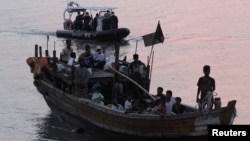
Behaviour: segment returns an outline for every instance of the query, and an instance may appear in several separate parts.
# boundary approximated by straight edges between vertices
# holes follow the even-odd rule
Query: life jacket
[[[31,72],[32,74],[33,72],[33,77],[35,78],[39,78],[44,75],[45,71],[45,69],[48,65],[48,61],[46,57],[40,57],[42,58],[34,57],[30,57],[26,59],[27,64],[30,66]]]

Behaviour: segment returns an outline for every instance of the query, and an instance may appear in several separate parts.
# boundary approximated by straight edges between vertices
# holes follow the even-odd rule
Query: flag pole
[[[159,26],[160,22],[159,20],[156,28],[156,31],[154,35],[154,37],[152,41],[152,45],[149,58],[148,65],[149,65],[151,58],[154,46],[155,37],[157,32],[158,24]]]
[[[148,66],[149,65],[151,58],[154,46],[154,44],[152,44],[152,45],[149,58],[148,62]],[[154,39],[153,40],[154,42]]]
[[[151,66],[150,73],[149,79],[151,79],[153,67],[153,62],[154,56],[154,50],[152,54],[153,54],[152,56],[152,60],[151,65],[150,68]]]
[[[152,58],[152,54],[154,46],[154,44],[161,43],[165,42],[164,41],[164,36],[160,25],[160,21],[159,20],[156,28],[156,31],[153,33],[152,33],[142,36],[144,41],[145,46],[149,46],[152,45],[151,47],[150,56],[148,57],[148,61],[147,63],[148,67],[150,63]]]
[[[135,53],[136,55],[137,51],[138,40],[136,40],[136,45]]]

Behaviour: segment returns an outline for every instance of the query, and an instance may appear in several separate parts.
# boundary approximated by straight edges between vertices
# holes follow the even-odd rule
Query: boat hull
[[[104,136],[115,137],[122,138],[126,137],[126,139],[130,138],[160,139],[164,138],[183,139],[191,138],[191,140],[200,139],[206,140],[207,132],[207,125],[212,124],[219,125],[223,124],[227,125],[232,124],[235,116],[235,113],[234,113],[236,101],[230,101],[227,107],[223,107],[217,110],[210,111],[210,114],[205,115],[201,112],[197,112],[189,113],[178,115],[168,116],[162,117],[158,115],[153,115],[149,116],[144,114],[126,114],[122,112],[112,110],[107,107],[83,98],[78,98],[60,90],[56,88],[51,84],[42,79],[38,79],[34,83],[38,90],[44,97],[46,102],[53,112],[63,118],[68,122],[72,123],[76,128],[80,128],[89,130],[91,128],[93,129],[93,133],[96,133],[96,130],[99,130],[106,135]]]
[[[78,133],[80,134],[84,133],[85,135],[86,133],[92,136],[90,140],[103,141],[117,140],[122,141],[134,140],[141,141],[161,141],[166,138],[162,137],[154,137],[134,136],[128,136],[128,135],[115,132],[109,130],[105,130],[93,124],[87,120],[84,119],[67,112],[59,108],[50,101],[45,99],[47,104],[48,104],[52,111],[54,115],[67,124],[70,124],[71,128],[73,124],[73,130]],[[167,141],[204,141],[208,140],[206,135],[202,135],[200,136],[185,136],[171,137],[167,137],[167,139]]]
[[[99,41],[116,40],[120,40],[126,37],[130,34],[130,30],[127,28],[120,28],[116,29],[108,30],[92,32],[76,30],[57,30],[56,32],[56,36],[60,38],[67,38],[83,40],[95,40]]]

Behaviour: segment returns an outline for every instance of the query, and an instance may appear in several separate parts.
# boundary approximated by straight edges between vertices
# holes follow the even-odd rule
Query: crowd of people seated
[[[82,13],[79,11],[78,11],[74,21],[72,22],[71,20],[67,19],[65,20],[64,25],[64,29],[71,29],[89,31],[100,31],[112,29],[117,29],[118,27],[118,17],[116,16],[114,11],[107,10],[104,14],[102,12],[96,13],[95,17],[93,19],[92,15],[89,14],[89,12],[83,11]]]
[[[111,97],[109,102],[105,102],[105,97],[102,93],[102,88],[101,84],[96,83],[90,87],[88,83],[88,79],[92,73],[92,69],[101,69],[105,70],[104,66],[106,62],[104,51],[100,45],[97,45],[95,49],[95,53],[92,53],[90,45],[85,45],[85,50],[79,56],[77,61],[75,61],[76,56],[71,47],[71,41],[67,40],[66,43],[66,47],[62,49],[61,56],[61,60],[64,64],[71,65],[78,63],[80,65],[75,68],[74,74],[75,78],[75,90],[79,97],[89,98],[91,100],[104,105],[112,109],[127,112],[135,112],[155,114],[162,116],[166,116],[175,114],[179,114],[183,113],[185,109],[181,103],[181,98],[171,96],[173,95],[171,90],[167,90],[165,94],[163,93],[164,91],[162,87],[158,87],[156,95],[152,96],[155,98],[151,102],[147,102],[145,99],[150,97],[145,96],[145,93],[139,89],[136,85],[132,85],[128,88],[123,82],[118,82],[114,84],[115,89],[114,90],[115,94]],[[139,60],[139,55],[134,53],[133,57],[133,61],[127,64],[127,72],[125,74],[140,85],[142,86],[144,85],[143,80],[146,76],[144,71],[146,67],[144,63]],[[80,95],[84,93],[86,95]]]
[[[172,91],[171,90],[167,90],[165,95],[163,95],[159,98],[161,99],[157,99],[148,103],[146,100],[142,99],[136,99],[131,96],[132,95],[127,95],[123,102],[118,102],[117,98],[115,96],[113,99],[112,103],[108,103],[106,106],[113,109],[125,112],[126,113],[132,113],[136,112],[137,113],[150,114],[154,114],[162,116],[168,116],[173,115],[180,114],[184,113],[185,109],[185,108],[181,103],[181,98],[179,97],[172,97],[171,95]],[[114,104],[117,107],[115,108],[114,109]]]

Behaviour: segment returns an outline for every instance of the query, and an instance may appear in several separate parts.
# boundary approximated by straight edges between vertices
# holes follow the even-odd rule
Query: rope
[[[201,109],[203,113],[204,115],[205,113],[205,115],[209,113],[209,112],[212,108],[213,104],[213,96],[218,94],[214,92],[207,92],[206,96],[202,99],[201,105]]]

